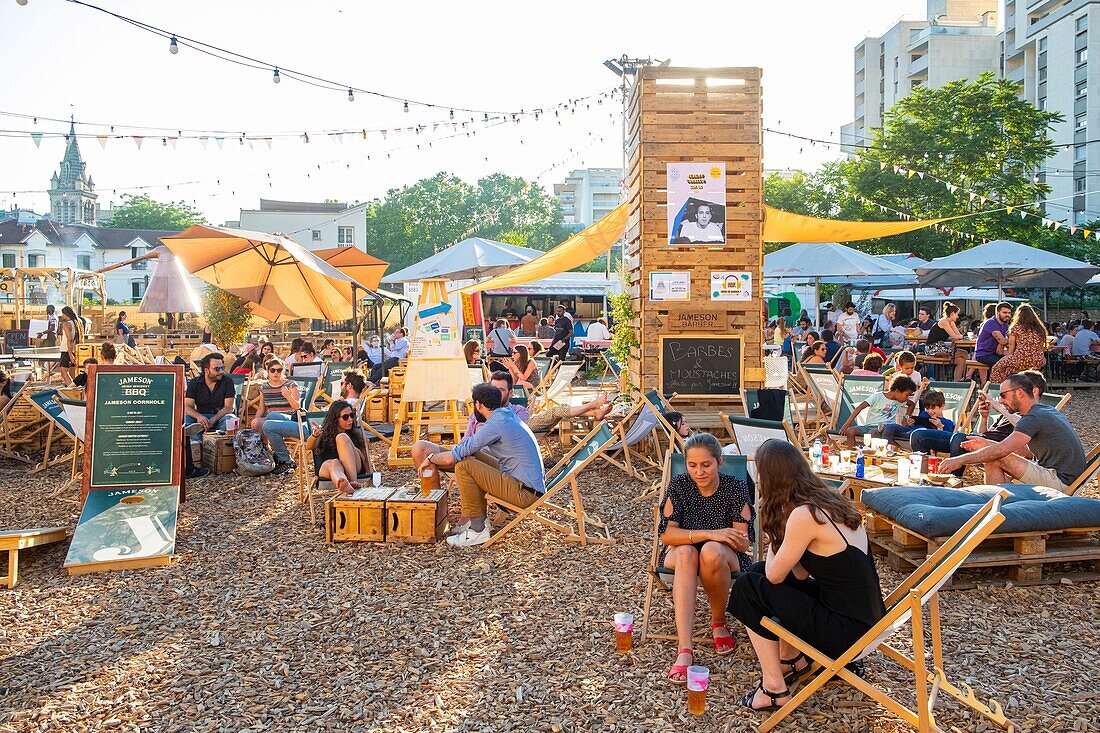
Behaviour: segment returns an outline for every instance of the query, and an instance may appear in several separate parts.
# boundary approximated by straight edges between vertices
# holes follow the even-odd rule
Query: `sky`
[[[723,0],[693,14],[666,2],[437,2],[385,2],[251,0],[86,0],[114,13],[259,60],[259,69],[230,65],[182,45],[174,56],[167,40],[92,9],[61,0],[0,1],[0,209],[18,206],[48,213],[46,188],[64,153],[67,124],[43,118],[76,119],[81,151],[102,205],[119,204],[126,193],[147,193],[158,200],[187,201],[215,224],[238,218],[240,208],[258,208],[259,199],[366,201],[444,170],[471,182],[496,171],[536,180],[549,189],[573,168],[621,166],[621,101],[604,96],[619,83],[602,61],[623,55],[671,60],[673,66],[762,66],[765,127],[831,140],[853,114],[853,48],[864,36],[884,33],[901,17],[923,17],[926,3],[913,0],[773,0],[767,3]],[[811,170],[839,154],[835,148],[764,134],[765,167]],[[274,65],[337,81],[339,92],[300,84],[286,74],[273,84]],[[484,113],[456,111],[452,128],[451,107],[506,113],[525,111],[518,122],[484,121]],[[393,96],[397,102],[358,93],[350,102],[344,84]],[[402,111],[404,99],[436,104]],[[367,130],[367,135],[331,135],[332,130]],[[423,124],[421,133],[394,130]],[[241,134],[271,139],[241,142]],[[37,146],[30,132],[44,133]]]

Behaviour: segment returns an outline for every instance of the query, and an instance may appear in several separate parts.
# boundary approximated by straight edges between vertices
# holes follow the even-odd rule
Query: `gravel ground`
[[[713,670],[708,712],[699,718],[687,715],[683,689],[664,680],[675,644],[651,640],[624,657],[615,653],[610,618],[615,611],[632,611],[640,620],[651,535],[651,506],[632,500],[644,487],[607,467],[586,471],[580,482],[590,510],[609,521],[619,542],[611,546],[572,546],[531,522],[488,551],[453,551],[446,547],[348,543],[326,546],[288,480],[220,477],[193,484],[180,513],[177,547],[181,559],[166,568],[68,577],[62,569],[67,542],[22,553],[22,585],[0,593],[0,731],[432,731],[755,730],[756,717],[735,704],[758,676],[742,629],[737,654],[720,660],[704,645],[699,660]],[[950,677],[973,684],[980,697],[996,696],[1023,731],[1100,731],[1100,600],[1093,582],[1027,587],[988,586],[944,593],[942,607],[946,663]],[[75,524],[79,508],[74,487],[53,498],[68,468],[29,477],[21,464],[0,460],[0,528]],[[831,684],[780,728],[789,731],[897,731],[907,727],[843,684]],[[1065,410],[1090,448],[1100,439],[1100,390],[1080,390]],[[872,682],[908,700],[904,673],[877,654],[867,666]],[[938,708],[943,730],[991,730],[945,695]],[[386,484],[411,482],[412,471],[384,471]],[[901,578],[880,563],[884,589],[892,588]],[[666,629],[671,618],[667,596],[655,604]],[[1097,497],[1095,480],[1084,494]]]

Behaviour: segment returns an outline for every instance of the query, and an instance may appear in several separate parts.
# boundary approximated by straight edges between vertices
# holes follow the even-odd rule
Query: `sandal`
[[[780,660],[781,664],[787,666],[791,667],[791,671],[784,676],[784,682],[789,686],[796,681],[807,675],[811,672],[813,665],[810,660],[805,654],[800,652],[793,658]],[[797,669],[796,665],[801,661],[806,661],[806,666]]]
[[[747,693],[741,700],[741,705],[757,712],[762,712],[779,710],[782,706],[777,701],[778,698],[790,695],[789,689],[785,689],[779,692],[772,692],[764,689],[762,679],[758,684]],[[767,697],[771,699],[771,705],[757,708],[752,704],[757,691],[761,692]]]
[[[676,683],[685,684],[687,677],[687,670],[689,666],[694,663],[694,654],[692,649],[688,648],[678,649],[678,657],[683,654],[691,655],[691,663],[682,665],[674,664],[670,667],[667,675],[669,679]]]
[[[731,636],[714,636],[713,639],[715,653],[720,656],[724,656],[734,652],[737,644],[736,639],[732,634],[725,623],[712,623],[712,632],[723,628]]]

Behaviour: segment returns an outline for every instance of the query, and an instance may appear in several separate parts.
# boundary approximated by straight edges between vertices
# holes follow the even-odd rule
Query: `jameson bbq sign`
[[[90,370],[86,434],[88,441],[85,455],[84,478],[86,490],[125,486],[178,486],[180,482],[184,375],[181,366],[126,366],[104,365],[94,366]]]

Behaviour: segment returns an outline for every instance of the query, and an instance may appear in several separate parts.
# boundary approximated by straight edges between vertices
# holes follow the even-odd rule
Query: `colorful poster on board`
[[[710,289],[712,301],[747,301],[752,299],[752,283],[751,274],[747,272],[730,272],[711,272],[711,278]]]
[[[110,371],[98,368],[90,379],[95,383],[90,402],[94,411],[91,435],[89,479],[93,488],[127,485],[170,485],[178,482],[173,467],[179,456],[180,430],[175,413],[177,386],[182,379],[182,372],[154,371],[135,367],[130,371]]]
[[[726,243],[726,179],[724,162],[675,162],[667,164],[667,213],[669,244],[686,245],[722,245]]]
[[[650,273],[649,296],[651,301],[685,301],[690,300],[690,272],[684,271],[680,272],[668,271],[655,271]]]
[[[458,329],[452,306],[448,303],[441,303],[418,311],[418,318],[412,340],[410,351],[410,358],[448,358],[463,357],[461,335]]]

